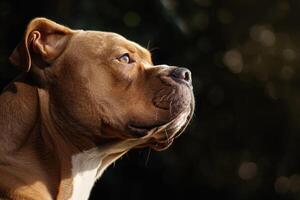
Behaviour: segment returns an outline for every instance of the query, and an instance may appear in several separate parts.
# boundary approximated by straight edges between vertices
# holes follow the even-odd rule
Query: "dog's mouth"
[[[158,109],[157,113],[162,113],[161,117],[156,116],[156,121],[151,123],[134,121],[130,121],[126,126],[127,132],[131,137],[147,139],[145,144],[141,145],[137,147],[144,147],[148,146],[157,151],[163,150],[169,147],[173,143],[174,139],[180,135],[185,129],[189,123],[194,111],[194,99],[193,95],[192,88],[187,86],[183,84],[164,83],[164,87],[160,88],[152,100],[153,105]]]
[[[164,86],[159,90],[157,92],[152,100],[153,105],[158,108],[162,110],[166,110],[169,114],[169,118],[172,119],[176,117],[181,113],[185,111],[190,105],[193,98],[193,95],[192,86],[188,86],[185,84],[172,83],[174,82],[171,78],[167,77],[162,77],[161,80]]]
[[[153,149],[157,151],[161,151],[166,149],[171,146],[172,142],[173,144],[174,139],[178,138],[185,130],[189,123],[190,123],[193,116],[194,110],[194,102],[192,101],[189,109],[181,114],[176,118],[169,123],[168,124],[153,135],[153,141],[149,146]]]
[[[137,148],[150,147],[155,150],[157,151],[161,151],[169,147],[173,142],[175,138],[174,134],[170,134],[170,131],[165,127],[163,127],[167,125],[140,127],[139,127],[132,125],[128,125],[128,129],[130,129],[130,134],[140,138],[145,137],[149,137],[150,139],[144,144],[137,146]],[[157,137],[153,135],[162,135]]]
[[[194,104],[193,101],[190,105],[190,107],[180,114],[175,118],[167,122],[158,124],[150,125],[143,126],[143,125],[133,123],[129,123],[127,128],[130,134],[135,137],[144,138],[148,138],[146,143],[137,146],[137,148],[149,147],[157,151],[161,151],[167,149],[172,144],[174,140],[182,134],[190,122],[193,115],[194,109]]]
[[[141,125],[135,122],[129,122],[127,126],[127,129],[130,134],[135,137],[142,137],[146,135],[150,132],[159,127],[163,125],[163,123],[159,124],[147,125]]]
[[[147,113],[149,117],[148,120],[139,118],[131,119],[125,126],[125,132],[127,137],[140,139],[146,142],[136,147],[149,147],[153,149],[158,151],[163,150],[167,148],[173,143],[174,139],[180,135],[185,129],[189,123],[192,117],[194,110],[194,99],[192,86],[185,83],[181,83],[174,80],[168,76],[163,76],[159,78],[161,82],[160,88],[157,89],[152,98],[152,103],[153,107],[151,109],[152,113],[155,117]],[[156,109],[154,112],[153,108]]]

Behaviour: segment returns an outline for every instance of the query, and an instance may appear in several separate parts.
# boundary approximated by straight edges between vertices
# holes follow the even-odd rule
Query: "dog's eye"
[[[133,62],[135,61],[131,59],[128,53],[126,53],[124,54],[118,58],[118,61],[122,63],[128,64]]]

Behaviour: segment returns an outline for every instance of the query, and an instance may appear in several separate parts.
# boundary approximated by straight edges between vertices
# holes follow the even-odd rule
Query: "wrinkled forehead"
[[[90,38],[93,43],[99,47],[99,46],[103,48],[108,48],[114,51],[122,52],[126,53],[126,52],[138,55],[140,57],[146,60],[150,63],[152,63],[151,57],[151,53],[149,51],[138,44],[134,42],[129,40],[122,36],[116,33],[109,32],[93,31],[82,31],[82,33],[80,33],[85,35],[85,37]]]

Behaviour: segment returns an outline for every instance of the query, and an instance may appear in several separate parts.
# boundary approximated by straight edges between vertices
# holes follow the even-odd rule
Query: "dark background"
[[[299,64],[300,30],[300,0],[151,0],[147,1],[135,0],[61,0],[51,1],[29,0],[25,1],[9,0],[0,0],[0,89],[20,72],[8,62],[8,57],[21,38],[29,20],[37,16],[44,16],[75,29],[91,29],[118,32],[126,37],[152,49],[154,62],[187,67],[192,71],[196,105],[196,112],[192,123],[184,135],[175,141],[174,146],[163,152],[155,152],[145,149],[132,151],[107,170],[95,186],[90,200],[99,199],[112,200],[116,199],[129,200],[172,198],[192,199],[255,200],[271,199],[276,200],[300,199],[300,166],[299,153],[300,137],[300,68]]]

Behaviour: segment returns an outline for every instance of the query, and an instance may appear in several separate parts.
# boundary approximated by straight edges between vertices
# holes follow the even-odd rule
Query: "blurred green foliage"
[[[224,199],[237,200],[268,199],[277,200],[300,199],[300,152],[298,148],[300,136],[300,70],[299,66],[300,28],[300,1],[294,0],[161,0],[146,1],[132,0],[60,0],[46,1],[30,0],[26,1],[10,0],[0,0],[0,87],[4,86],[19,72],[9,64],[8,57],[21,38],[27,22],[35,16],[45,16],[76,29],[92,29],[117,32],[149,48],[153,54],[154,63],[164,63],[190,68],[193,74],[193,81],[196,100],[196,113],[191,125],[184,135],[178,139],[172,147],[165,152],[149,154],[148,150],[135,150],[126,156],[113,167],[109,168],[94,189],[91,199],[157,199],[157,197],[190,199],[194,195],[200,199]]]

